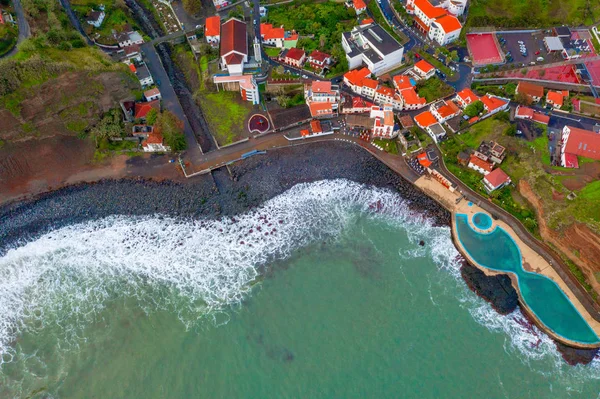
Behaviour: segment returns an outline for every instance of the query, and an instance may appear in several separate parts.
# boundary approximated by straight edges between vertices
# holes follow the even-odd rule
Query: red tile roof
[[[497,168],[484,177],[484,178],[492,187],[496,188],[510,181],[510,177],[501,169]]]
[[[462,28],[462,26],[459,20],[455,17],[451,15],[447,15],[442,17],[435,20],[435,22],[439,24],[441,26],[445,33],[449,33],[453,32]]]
[[[579,167],[578,162],[578,158],[575,154],[565,153],[564,156],[564,160],[565,162],[564,167],[571,168],[577,168]]]
[[[479,100],[479,97],[469,88],[465,88],[457,93],[458,96],[468,105]]]
[[[413,66],[416,68],[422,71],[423,71],[424,74],[426,74],[435,68],[434,67],[434,66],[424,60],[420,60]]]
[[[392,97],[394,96],[394,90],[388,87],[384,86],[380,86],[376,91],[378,93],[385,96]]]
[[[413,86],[411,82],[409,77],[405,75],[397,75],[393,77],[394,84],[399,91],[406,89],[412,88]]]
[[[364,100],[363,98],[359,97],[353,97],[352,100],[352,104],[353,108],[369,108],[373,106],[373,104]]]
[[[311,52],[309,56],[312,60],[317,61],[321,63],[323,63],[326,59],[330,58],[330,55],[326,53],[322,52],[318,50],[315,50]]]
[[[486,171],[491,172],[493,168],[493,164],[489,163],[490,162],[485,161],[474,155],[470,155],[469,163],[471,163]]]
[[[563,94],[562,92],[553,91],[549,90],[547,94],[546,101],[561,107],[563,106],[564,99]]]
[[[137,70],[134,64],[132,63],[130,64],[129,65],[129,69],[134,73],[138,72],[137,71]]]
[[[366,9],[366,5],[364,1],[365,0],[353,0],[353,5],[354,7],[357,11],[362,9]]]
[[[307,105],[309,105],[310,112],[312,117],[324,116],[329,115],[333,113],[332,106],[332,104],[328,102],[311,102]]]
[[[534,110],[531,108],[523,106],[519,106],[517,110],[517,116],[527,118],[532,119],[534,114]]]
[[[565,145],[565,153],[570,153],[576,155],[593,159],[600,160],[600,134],[590,131],[569,126],[570,133]]]
[[[273,28],[272,24],[265,23],[261,23],[260,26],[260,33],[263,37],[264,40],[275,39],[284,39],[285,35],[285,31],[283,27],[277,28]]]
[[[126,55],[130,55],[132,54],[139,53],[140,51],[140,45],[138,44],[133,44],[131,45],[122,47]]]
[[[206,37],[213,36],[219,36],[220,34],[221,24],[220,17],[218,16],[212,16],[207,18],[206,17],[205,26],[205,35]]]
[[[322,133],[322,129],[320,121],[316,120],[312,120],[310,123],[311,129],[314,134]]]
[[[363,79],[362,84],[365,88],[366,87],[373,89],[376,89],[378,85],[378,81],[373,79],[367,78],[365,78],[366,79]]]
[[[225,56],[234,51],[241,54],[247,55],[247,35],[246,24],[234,18],[231,18],[221,26],[221,47],[220,52],[221,56]]]
[[[376,22],[371,18],[366,18],[362,20],[360,24],[363,25],[365,25],[370,24]]]
[[[437,119],[434,116],[430,111],[425,111],[414,118],[417,124],[422,127],[424,128],[432,125],[437,123]]]
[[[229,65],[234,65],[243,63],[244,56],[240,54],[236,53],[232,53],[225,57],[225,62]]]
[[[452,115],[457,114],[460,110],[457,105],[453,102],[451,101],[447,101],[444,105],[437,109],[438,114],[442,117],[440,118],[446,118]]]
[[[303,50],[293,47],[295,48],[290,48],[285,56],[285,58],[293,59],[294,60],[299,61],[305,56],[305,52]]]
[[[313,81],[311,87],[313,92],[316,93],[331,93],[331,81]]]
[[[548,125],[550,118],[550,116],[538,112],[534,112],[533,117],[533,121],[544,124]]]
[[[160,100],[157,99],[149,102],[139,103],[135,103],[134,110],[134,118],[136,119],[140,119],[145,118],[147,114],[151,109],[155,109],[160,112]]]
[[[506,101],[502,100],[499,98],[491,96],[488,94],[487,94],[479,99],[483,102],[485,109],[489,112],[491,112],[505,105]]]
[[[414,7],[419,9],[430,19],[434,19],[442,16],[447,14],[446,10],[442,8],[438,7],[434,7],[428,0],[414,0]]]
[[[410,88],[412,89],[406,89],[401,91],[400,94],[404,101],[407,105],[422,105],[426,104],[426,99],[419,97],[414,88]]]
[[[144,92],[144,95],[146,98],[157,95],[160,95],[160,92],[158,88],[154,88],[149,90],[148,90]]]
[[[529,95],[533,97],[538,97],[540,98],[544,96],[544,87],[528,82],[520,82],[517,87],[517,92],[519,93],[523,93]]]
[[[362,80],[371,75],[371,71],[368,68],[364,67],[360,69],[355,69],[348,72],[344,74],[344,78],[349,81],[352,85],[358,86],[362,86]]]

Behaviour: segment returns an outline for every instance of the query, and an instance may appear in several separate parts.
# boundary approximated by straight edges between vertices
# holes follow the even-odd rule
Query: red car
[[[415,52],[414,54],[416,58],[421,58],[421,56],[417,53]]]
[[[539,55],[540,53],[539,49],[538,51],[535,52],[535,55]]]

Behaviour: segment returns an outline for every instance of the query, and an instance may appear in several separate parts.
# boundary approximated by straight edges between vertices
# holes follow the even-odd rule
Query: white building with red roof
[[[235,91],[239,90],[242,99],[250,102],[255,105],[260,103],[260,94],[258,85],[253,75],[230,75],[220,76],[216,75],[212,77],[218,91],[220,88],[227,91]]]
[[[381,105],[386,104],[391,105],[394,109],[398,110],[402,110],[403,106],[403,102],[401,97],[395,92],[395,90],[385,86],[380,86],[376,89],[374,99],[375,103]]]
[[[246,23],[242,22],[235,18],[232,18],[221,25],[220,60],[222,69],[227,70],[230,75],[241,75],[243,72],[244,63],[248,62],[248,40]]]
[[[374,104],[365,100],[359,96],[353,97],[345,95],[344,97],[344,101],[341,108],[341,113],[348,114],[364,113],[369,112]]]
[[[447,101],[443,100],[431,105],[430,110],[435,117],[439,123],[443,123],[448,120],[460,114],[460,109],[453,101],[449,100]]]
[[[564,99],[569,97],[569,92],[566,90],[561,91],[557,91],[549,90],[546,95],[546,103],[553,106],[553,108],[558,109],[560,109],[564,104]]]
[[[221,23],[220,16],[217,15],[206,18],[204,31],[205,35],[205,40],[210,44],[214,46],[218,45],[220,41]]]
[[[600,160],[600,133],[572,127],[567,125],[563,128],[560,146],[561,144],[561,164],[563,167],[578,168],[578,157],[591,158],[589,159]]]
[[[375,93],[378,86],[377,80],[371,79],[371,72],[368,68],[362,67],[364,68],[352,70],[344,74],[344,82],[351,90],[360,95],[362,95],[372,99],[375,97]]]
[[[313,69],[317,70],[321,70],[326,67],[328,67],[331,63],[331,55],[325,53],[318,50],[313,50],[308,57],[307,62]]]
[[[428,79],[432,77],[435,73],[435,67],[426,61],[422,59],[415,64],[413,68],[413,71],[423,79]]]
[[[487,175],[491,172],[492,172],[494,164],[488,161],[486,161],[473,154],[470,157],[469,162],[467,166],[470,168],[475,170],[482,174]]]
[[[287,49],[282,56],[283,62],[298,68],[302,68],[303,65],[306,60],[306,54],[303,49],[294,48]]]
[[[426,33],[429,38],[436,41],[442,46],[458,39],[462,26],[460,22],[455,16],[450,14],[446,9],[440,6],[434,6],[427,0],[408,0],[407,5],[407,10],[410,9],[415,14],[415,21],[417,28]],[[449,6],[450,2],[446,2],[442,4]]]
[[[391,104],[387,104],[380,107],[374,106],[371,110],[370,117],[374,119],[374,123],[372,131],[373,136],[379,138],[390,139],[398,135],[398,130],[395,130],[395,123],[394,119],[393,108]]]
[[[367,8],[366,4],[364,0],[352,0],[352,5],[355,10],[357,15],[367,10]]]
[[[487,112],[489,116],[499,112],[506,110],[509,106],[510,100],[488,94],[486,94],[479,99],[484,104],[484,108]]]
[[[429,38],[437,42],[441,45],[445,45],[452,42],[456,41],[459,37],[462,29],[462,25],[456,17],[452,15],[446,15],[436,19],[431,23],[428,35]]]
[[[313,81],[310,83],[305,85],[305,89],[304,91],[306,102],[313,117],[326,117],[333,116],[339,107],[340,95],[339,87],[335,85],[332,85],[330,81]]]
[[[499,189],[511,183],[510,178],[502,169],[498,168],[485,175],[482,181],[487,192],[490,193],[495,190]]]
[[[478,96],[469,88],[465,88],[457,93],[457,95],[455,99],[461,108],[464,108],[469,105],[477,101],[479,101],[479,96]]]
[[[408,89],[400,90],[399,94],[403,101],[403,110],[416,110],[422,108],[426,106],[427,102],[425,98],[420,97],[414,88],[410,88]]]

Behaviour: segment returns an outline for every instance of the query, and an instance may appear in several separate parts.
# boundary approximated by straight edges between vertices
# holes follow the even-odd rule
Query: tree
[[[95,139],[97,145],[101,142],[113,138],[120,137],[124,134],[124,130],[121,113],[119,109],[113,109],[106,113],[103,117],[92,129],[91,132],[92,137]]]
[[[187,145],[183,131],[183,124],[174,114],[167,110],[165,110],[157,116],[154,128],[158,130],[163,136],[165,144],[170,147],[173,152],[178,152],[186,149]]]
[[[533,103],[533,99],[528,95],[524,93],[517,93],[515,97],[515,101],[523,105],[530,105]]]
[[[190,14],[195,15],[199,13],[201,9],[201,1],[199,0],[183,0],[183,6],[185,11]]]
[[[504,134],[508,136],[515,136],[516,134],[517,129],[515,125],[513,124],[510,125],[510,126],[505,129]]]
[[[280,95],[276,97],[276,100],[279,105],[284,108],[287,108],[289,105],[291,100],[289,96],[285,95]]]
[[[158,116],[158,111],[155,109],[153,108],[147,113],[146,118],[146,123],[149,125],[153,125],[156,123]]]
[[[484,104],[480,101],[478,100],[468,105],[464,110],[465,115],[466,115],[470,117],[474,117],[480,114],[484,109]]]
[[[319,45],[322,50],[325,46],[327,38],[327,36],[323,34],[321,34],[319,40]]]

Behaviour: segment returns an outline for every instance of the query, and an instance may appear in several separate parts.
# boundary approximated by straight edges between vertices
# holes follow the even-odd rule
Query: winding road
[[[8,52],[2,56],[0,58],[8,58],[12,56],[17,53],[18,49],[18,45],[31,36],[31,30],[25,15],[25,13],[20,0],[13,0],[13,5],[15,13],[17,17],[17,22],[19,30],[16,46]]]

